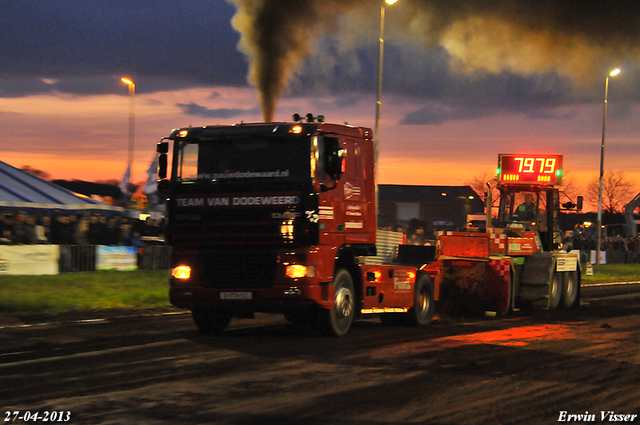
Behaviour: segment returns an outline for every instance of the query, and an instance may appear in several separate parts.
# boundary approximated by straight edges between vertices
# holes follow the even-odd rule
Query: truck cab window
[[[198,162],[199,154],[199,144],[185,143],[182,147],[178,167],[179,167],[178,174],[182,180],[188,180],[197,179],[199,166]]]
[[[309,139],[299,138],[275,137],[251,137],[249,138],[223,138],[213,141],[202,141],[186,144],[179,151],[179,167],[178,178],[183,181],[196,180],[214,183],[222,181],[237,182],[258,179],[265,181],[285,180],[290,181],[308,181],[310,173],[308,160],[310,152]]]

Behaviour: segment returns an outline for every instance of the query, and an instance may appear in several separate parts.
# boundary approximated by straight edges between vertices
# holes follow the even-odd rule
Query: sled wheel
[[[561,280],[562,275],[556,272],[554,272],[552,276],[550,291],[549,305],[549,309],[554,309],[558,307],[562,299],[563,289],[562,278]]]
[[[433,314],[434,304],[434,289],[429,274],[423,273],[418,277],[414,287],[414,302],[413,306],[408,313],[408,321],[410,325],[419,327],[426,326],[431,323]]]
[[[562,295],[562,307],[566,309],[572,308],[577,298],[578,290],[578,285],[577,272],[566,272],[566,279],[563,286]]]

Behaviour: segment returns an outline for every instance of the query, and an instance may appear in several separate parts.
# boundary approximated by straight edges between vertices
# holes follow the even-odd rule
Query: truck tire
[[[344,269],[338,269],[334,276],[334,300],[332,309],[321,311],[321,319],[323,327],[326,333],[333,336],[343,336],[348,332],[355,316],[356,301],[353,280],[349,272]]]
[[[563,291],[562,275],[557,272],[553,272],[551,280],[550,287],[549,309],[554,309],[559,306],[562,299]]]
[[[562,307],[566,309],[572,308],[576,300],[578,292],[578,285],[577,272],[566,272],[566,278],[563,286],[562,295]]]
[[[229,324],[232,317],[230,314],[213,309],[192,309],[192,316],[195,323],[201,334],[206,335],[215,335],[219,334],[226,329]]]
[[[408,310],[408,325],[421,327],[429,325],[432,321],[434,305],[434,288],[430,276],[425,273],[421,273],[418,277],[414,286],[414,300],[413,307]]]

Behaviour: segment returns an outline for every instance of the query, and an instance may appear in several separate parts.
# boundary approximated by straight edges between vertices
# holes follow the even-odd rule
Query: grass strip
[[[585,284],[606,283],[615,282],[635,282],[640,281],[640,263],[631,263],[627,264],[609,264],[593,265],[593,275],[589,276],[587,273],[587,268],[586,264],[582,264],[582,283]]]
[[[136,271],[101,271],[39,276],[0,276],[0,314],[15,315],[41,313],[56,313],[96,309],[123,308],[149,308],[169,305],[168,294],[169,270],[138,270]]]
[[[48,313],[57,313],[98,309],[121,308],[148,308],[169,306],[168,293],[169,270],[138,270],[129,272],[121,271],[102,271],[64,274],[47,276],[0,276],[0,315],[22,315]],[[613,282],[629,282],[640,281],[640,264],[613,264],[593,265],[593,275],[587,275],[587,267],[582,264],[582,285]]]

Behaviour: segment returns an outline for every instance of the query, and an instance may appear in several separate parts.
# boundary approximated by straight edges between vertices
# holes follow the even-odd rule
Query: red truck
[[[232,317],[250,317],[257,312],[278,312],[294,323],[310,323],[331,334],[342,336],[349,330],[353,320],[363,314],[389,313],[389,321],[403,319],[418,326],[428,325],[432,318],[435,298],[434,285],[436,269],[420,266],[434,257],[434,247],[425,247],[419,253],[402,250],[400,257],[414,257],[413,261],[387,262],[393,254],[376,244],[376,190],[374,178],[374,148],[371,129],[325,123],[321,117],[307,116],[306,120],[297,119],[292,122],[245,124],[175,129],[167,139],[173,141],[171,176],[167,179],[169,141],[159,142],[159,191],[168,194],[168,223],[167,240],[171,247],[170,301],[175,306],[191,310],[196,325],[203,334],[215,334],[225,329]],[[388,235],[395,244],[402,241],[395,235]]]
[[[303,121],[296,115],[292,122],[262,123],[180,128],[159,143],[158,189],[168,197],[167,241],[171,247],[170,302],[175,306],[191,310],[195,324],[203,334],[217,334],[227,327],[232,317],[251,317],[257,312],[283,313],[292,323],[309,324],[337,337],[347,333],[354,319],[367,314],[380,314],[383,322],[426,326],[431,322],[435,303],[445,294],[448,301],[462,305],[480,305],[486,310],[506,312],[522,300],[532,300],[521,284],[529,281],[530,265],[535,268],[545,267],[546,276],[571,287],[571,296],[579,279],[575,262],[568,267],[573,272],[558,278],[553,272],[563,256],[543,253],[544,245],[536,243],[537,224],[511,222],[509,206],[501,207],[502,228],[488,228],[486,233],[443,232],[436,246],[405,246],[402,233],[377,231],[373,132],[368,128],[325,123],[323,118],[310,115]],[[549,297],[550,282],[544,281],[544,289],[536,283],[536,296]],[[548,193],[549,183],[541,186],[527,186],[534,194]],[[503,185],[505,202],[514,199],[515,190]],[[172,143],[171,178],[167,178],[170,139]],[[553,190],[546,201],[556,206]],[[557,220],[555,212],[548,219]]]

